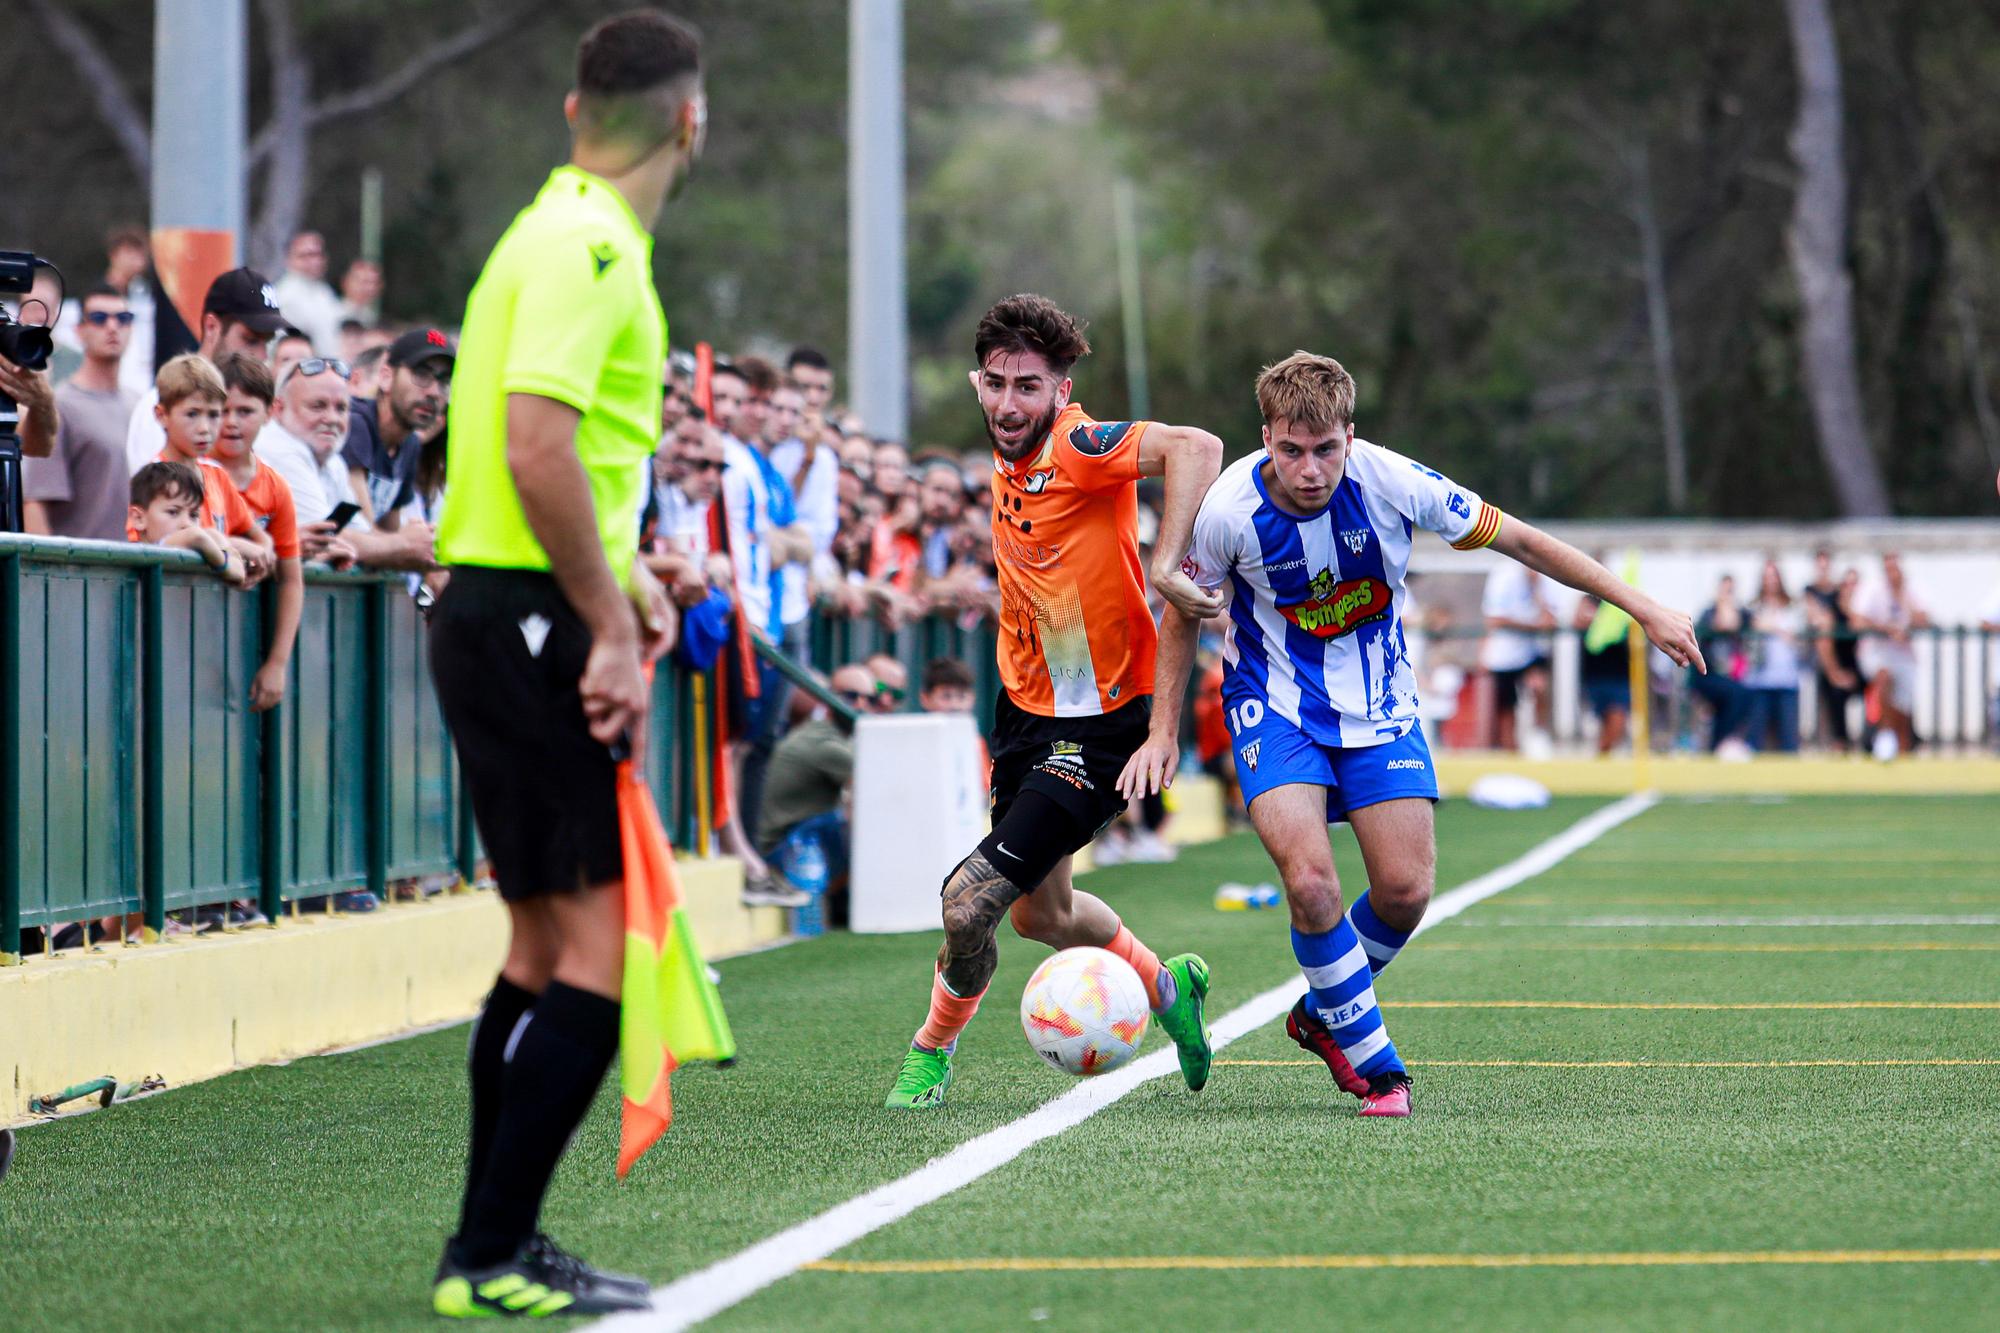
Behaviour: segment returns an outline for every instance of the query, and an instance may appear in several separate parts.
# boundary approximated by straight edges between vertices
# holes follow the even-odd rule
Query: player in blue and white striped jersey
[[[1257,383],[1265,449],[1228,467],[1209,490],[1197,517],[1186,572],[1199,587],[1221,591],[1226,605],[1223,700],[1248,813],[1285,883],[1295,952],[1309,987],[1286,1021],[1293,1040],[1325,1061],[1341,1088],[1363,1099],[1363,1116],[1407,1116],[1410,1082],[1377,1008],[1371,977],[1392,960],[1419,924],[1433,892],[1435,774],[1418,720],[1416,689],[1401,622],[1405,574],[1417,528],[1433,531],[1459,549],[1493,548],[1552,578],[1623,608],[1674,661],[1703,669],[1689,617],[1628,586],[1587,555],[1500,510],[1426,466],[1353,436],[1353,379],[1333,358],[1299,352],[1264,370]],[[1179,710],[1160,709],[1151,736],[1120,777],[1128,796],[1159,788],[1173,773]],[[1169,606],[1162,624],[1156,677],[1162,698],[1184,691],[1198,625]],[[1372,883],[1344,914],[1326,825],[1341,819],[1352,824]]]

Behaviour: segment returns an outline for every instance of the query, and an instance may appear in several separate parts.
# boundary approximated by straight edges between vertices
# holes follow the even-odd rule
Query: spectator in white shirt
[[[324,357],[338,356],[340,349],[339,326],[343,317],[341,300],[326,281],[327,257],[323,237],[315,231],[302,231],[293,237],[287,249],[285,271],[274,285],[279,305],[289,323],[307,334],[318,354]]]
[[[405,520],[396,533],[378,531],[359,513],[339,529],[328,519],[338,505],[355,503],[349,472],[341,453],[351,419],[347,381],[333,363],[315,360],[296,365],[278,385],[272,419],[258,436],[254,452],[282,476],[292,490],[303,553],[308,560],[318,559],[338,534],[356,552],[363,564],[376,568],[424,572],[434,567],[431,527],[421,521]],[[308,365],[318,365],[314,373],[304,373]]]
[[[1489,574],[1481,603],[1487,632],[1480,650],[1480,665],[1490,673],[1494,683],[1495,743],[1502,750],[1516,749],[1516,709],[1523,689],[1530,695],[1536,719],[1542,717],[1548,692],[1548,670],[1544,636],[1557,625],[1540,574],[1514,561],[1503,561]]]
[[[1930,626],[1928,611],[1908,588],[1898,554],[1890,552],[1883,554],[1883,582],[1865,589],[1850,616],[1856,629],[1864,632],[1859,644],[1859,663],[1880,704],[1882,731],[1893,733],[1900,752],[1908,752],[1914,744],[1913,713],[1918,666],[1911,632]],[[1893,757],[1893,752],[1886,753],[1878,746],[1877,757]]]

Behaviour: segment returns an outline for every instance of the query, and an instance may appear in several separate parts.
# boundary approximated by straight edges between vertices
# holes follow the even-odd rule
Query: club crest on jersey
[[[1369,529],[1356,529],[1342,530],[1340,534],[1342,541],[1352,555],[1360,555],[1366,546],[1369,535]]]
[[[1053,471],[1044,470],[1032,473],[1015,483],[1019,488],[1030,494],[1041,494],[1053,476]]]
[[[1311,600],[1277,607],[1278,612],[1297,627],[1321,639],[1329,639],[1344,636],[1364,624],[1386,618],[1392,598],[1387,583],[1380,579],[1368,578],[1335,582],[1328,570],[1311,580]]]
[[[1471,510],[1469,504],[1461,494],[1455,492],[1449,497],[1448,506],[1451,512],[1462,518],[1471,518]]]
[[[1103,456],[1114,450],[1131,429],[1132,422],[1100,422],[1092,424],[1079,424],[1070,432],[1069,441],[1074,449],[1087,456]]]
[[[1261,745],[1261,740],[1256,740],[1242,747],[1239,752],[1245,766],[1254,772],[1257,768]]]

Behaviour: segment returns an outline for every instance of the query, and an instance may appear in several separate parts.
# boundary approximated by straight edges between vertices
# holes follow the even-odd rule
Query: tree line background
[[[1550,515],[1823,517],[1842,513],[1991,514],[2000,459],[2000,101],[2000,12],[1980,0],[1767,0],[1745,4],[1629,0],[931,0],[906,5],[910,300],[917,443],[970,448],[983,438],[964,380],[973,322],[994,297],[1038,289],[1091,319],[1096,354],[1079,367],[1077,397],[1102,418],[1127,411],[1111,197],[1121,176],[1137,190],[1152,415],[1210,426],[1242,452],[1258,438],[1250,381],[1260,365],[1299,346],[1337,355],[1357,374],[1361,433],[1459,473],[1504,501]],[[567,148],[559,108],[580,29],[624,4],[585,0],[251,0],[251,255],[275,275],[283,238],[301,224],[325,231],[337,266],[357,251],[361,172],[385,173],[388,316],[454,322],[488,248]],[[677,340],[779,349],[801,339],[846,356],[845,0],[691,0],[669,6],[701,25],[708,43],[711,134],[693,186],[660,226],[656,274]],[[140,0],[0,0],[13,21],[0,60],[10,132],[0,139],[0,242],[48,253],[78,283],[96,274],[107,225],[145,218],[152,8]]]

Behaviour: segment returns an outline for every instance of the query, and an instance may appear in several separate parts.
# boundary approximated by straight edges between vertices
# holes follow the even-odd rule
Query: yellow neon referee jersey
[[[531,394],[567,403],[581,413],[574,444],[587,475],[607,560],[621,585],[628,583],[637,549],[639,520],[659,436],[667,330],[651,274],[652,239],[621,196],[603,180],[571,166],[559,167],[499,240],[469,298],[452,384],[447,465],[447,498],[436,538],[441,564],[547,570],[550,562],[526,521],[506,458],[506,401],[509,394]]]

